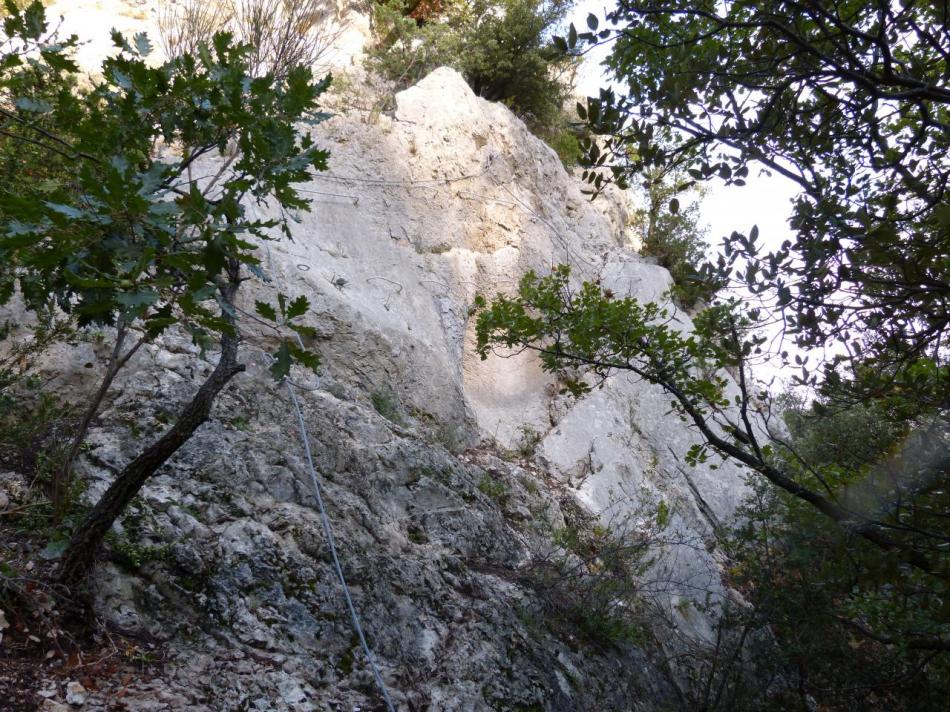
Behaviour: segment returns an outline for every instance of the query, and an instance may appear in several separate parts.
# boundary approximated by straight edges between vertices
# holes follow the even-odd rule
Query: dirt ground
[[[55,563],[42,556],[46,541],[17,525],[15,521],[0,521],[0,645],[0,708],[5,712],[32,712],[43,709],[44,700],[62,703],[66,702],[66,687],[70,682],[77,691],[76,682],[86,691],[110,691],[106,698],[114,701],[113,710],[124,710],[123,689],[132,682],[138,683],[161,674],[164,655],[158,643],[101,626],[98,621],[86,622],[80,627],[65,624],[63,610],[68,601],[48,584]]]

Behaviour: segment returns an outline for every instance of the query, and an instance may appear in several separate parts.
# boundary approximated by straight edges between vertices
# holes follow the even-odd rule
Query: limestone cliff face
[[[681,459],[696,437],[673,413],[662,391],[621,376],[581,400],[566,400],[530,357],[478,359],[473,349],[473,297],[513,289],[522,274],[564,262],[620,293],[660,300],[670,276],[625,247],[626,208],[621,195],[609,194],[591,203],[554,153],[505,108],[476,98],[458,74],[443,68],[396,97],[396,110],[371,122],[343,113],[316,128],[317,140],[331,151],[330,170],[305,186],[314,208],[298,217],[293,241],[272,242],[265,253],[267,271],[284,292],[309,296],[325,367],[321,378],[294,374],[347,575],[386,681],[400,710],[649,710],[679,708],[684,681],[662,660],[666,654],[710,638],[713,615],[699,609],[731,595],[721,584],[715,528],[730,517],[743,493],[741,473],[729,467],[689,469]],[[242,355],[249,368],[220,399],[213,418],[147,488],[121,534],[143,545],[168,545],[164,557],[132,573],[107,561],[97,573],[98,611],[121,629],[156,636],[168,653],[162,674],[129,683],[122,699],[130,710],[368,710],[381,708],[330,564],[294,416],[285,390],[270,381],[259,353],[249,346]],[[666,619],[654,642],[608,644],[544,619],[535,563],[555,549],[550,533],[588,515],[623,531],[642,525],[645,508],[662,501],[672,514],[643,593]],[[93,497],[191,393],[204,368],[186,338],[172,335],[137,356],[92,434],[92,447],[80,465]],[[57,351],[46,367],[72,394],[91,387],[81,366],[95,357],[93,344]],[[85,709],[106,709],[115,689],[90,693]],[[248,290],[249,301],[273,288],[265,285]]]
[[[626,205],[621,195],[612,192],[591,203],[551,150],[504,107],[477,99],[457,73],[442,68],[397,97],[395,114],[368,125],[340,115],[322,127],[319,134],[332,153],[330,173],[316,178],[314,211],[302,217],[295,243],[278,245],[270,252],[280,283],[313,296],[323,317],[328,370],[336,374],[338,364],[358,364],[359,372],[340,372],[343,382],[392,393],[399,403],[469,442],[480,441],[511,450],[536,441],[536,462],[603,520],[623,518],[638,508],[645,496],[675,503],[672,530],[681,529],[683,544],[669,559],[677,561],[670,594],[674,606],[693,589],[720,593],[713,529],[730,516],[743,493],[741,474],[733,467],[687,469],[681,458],[697,438],[671,410],[669,395],[629,377],[617,377],[581,401],[566,400],[530,355],[481,361],[474,352],[470,311],[475,295],[511,290],[528,269],[543,273],[554,263],[569,263],[580,278],[596,278],[619,294],[631,294],[645,301],[661,300],[671,282],[667,271],[644,261],[625,246]],[[688,318],[680,314],[680,327],[690,329]]]

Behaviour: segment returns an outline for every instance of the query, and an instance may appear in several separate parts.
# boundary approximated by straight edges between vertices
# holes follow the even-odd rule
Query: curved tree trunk
[[[246,368],[237,362],[238,340],[236,333],[223,335],[221,340],[222,352],[216,367],[181,413],[171,429],[126,466],[74,532],[55,575],[57,582],[70,589],[76,589],[82,583],[92,566],[102,541],[115,522],[148,479],[187,442],[201,424],[207,420],[216,397],[234,376]],[[222,295],[230,305],[239,285],[232,282],[222,288]]]

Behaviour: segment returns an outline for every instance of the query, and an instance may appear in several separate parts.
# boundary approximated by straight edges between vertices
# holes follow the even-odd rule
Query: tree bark
[[[125,467],[73,534],[55,574],[56,582],[72,591],[77,591],[92,567],[101,543],[115,522],[148,479],[186,443],[198,428],[207,420],[216,397],[234,376],[246,368],[237,362],[239,340],[236,330],[234,334],[223,334],[221,340],[222,352],[216,367],[181,413],[172,428]],[[239,285],[233,281],[221,289],[225,301],[230,305]]]

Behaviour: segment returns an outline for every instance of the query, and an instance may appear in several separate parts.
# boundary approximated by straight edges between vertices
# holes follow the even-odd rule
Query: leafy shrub
[[[398,425],[402,424],[402,419],[399,412],[399,404],[397,398],[393,393],[386,391],[378,391],[371,394],[371,401],[375,410],[382,416],[388,420]]]
[[[477,486],[480,491],[498,504],[503,506],[508,500],[511,494],[508,487],[504,481],[494,479],[490,474],[486,473],[480,479]]]
[[[59,513],[55,512],[49,498],[55,477],[66,457],[76,420],[76,410],[44,388],[41,380],[32,375],[19,375],[0,368],[0,471],[9,470],[23,476],[30,488],[22,494],[23,501],[6,512],[10,521],[19,529],[41,537],[63,540],[85,510],[81,500],[86,487],[85,482],[77,479],[63,492],[63,501]]]
[[[582,147],[583,134],[565,120],[555,127],[540,130],[539,135],[558,155],[565,167],[570,168],[579,165],[584,153]]]
[[[151,540],[157,535],[151,523],[154,519],[154,513],[141,497],[135,497],[121,519],[121,531],[112,530],[107,537],[112,559],[127,571],[136,572],[149,562],[165,560],[172,548],[173,543],[154,544]]]
[[[535,455],[544,436],[529,425],[521,425],[518,429],[520,433],[520,440],[517,452],[522,458],[529,459]]]
[[[405,0],[390,0],[377,6],[375,17],[377,44],[369,53],[369,68],[396,82],[399,87],[408,87],[436,68],[447,65],[461,72],[476,94],[488,100],[504,102],[534,129],[541,127],[563,127],[563,105],[568,93],[573,65],[549,40],[552,31],[563,22],[572,3],[566,0],[449,0],[433,15],[417,19],[419,13]],[[573,148],[567,147],[566,153],[573,156]]]
[[[28,379],[24,382],[6,387],[0,382],[0,467],[8,468],[32,478],[41,479],[48,466],[48,460],[53,456],[47,450],[50,440],[54,440],[64,421],[63,405],[51,394],[41,390],[39,380]],[[61,432],[59,440],[66,440]]]
[[[539,593],[541,600],[541,614],[551,623],[578,631],[592,641],[607,644],[643,642],[647,635],[652,614],[652,600],[645,587],[656,587],[657,581],[647,581],[647,573],[658,560],[659,552],[667,538],[664,532],[669,524],[670,509],[663,501],[656,503],[647,493],[642,493],[642,500],[630,517],[612,517],[605,523],[580,510],[566,512],[566,524],[549,531],[554,548],[536,554],[525,574],[528,581]]]
[[[53,474],[63,461],[75,421],[75,409],[44,388],[41,379],[32,373],[35,358],[54,341],[72,338],[75,334],[71,320],[45,311],[37,314],[31,326],[32,340],[14,341],[11,337],[15,325],[8,322],[0,324],[0,468],[15,471],[42,488],[48,486]]]
[[[683,206],[679,197],[687,184],[680,175],[646,170],[639,191],[644,205],[635,213],[634,224],[641,237],[643,254],[654,257],[659,265],[669,270],[674,283],[671,292],[675,301],[683,307],[689,309],[701,302],[709,302],[723,285],[702,272],[709,246],[706,241],[706,231],[699,225],[699,203],[695,200]]]
[[[804,709],[806,697],[823,709],[943,710],[950,686],[950,668],[946,656],[948,596],[946,578],[931,577],[882,555],[864,541],[842,534],[842,530],[802,502],[758,484],[741,512],[740,525],[730,534],[729,549],[734,563],[729,573],[731,582],[752,605],[741,623],[761,633],[750,637],[749,657],[757,661],[753,680],[746,683],[747,700],[722,709],[763,709],[764,699],[751,693],[765,680],[772,680],[769,709]],[[925,491],[905,481],[897,452],[909,435],[906,423],[893,423],[881,404],[852,404],[848,407],[821,400],[809,404],[798,395],[783,396],[787,429],[787,446],[776,446],[775,459],[796,473],[799,481],[810,484],[818,477],[845,504],[855,510],[865,506],[886,507],[888,499],[899,497],[902,503],[892,531],[946,538],[947,495],[941,486]],[[882,471],[889,482],[886,491],[868,486]]]

